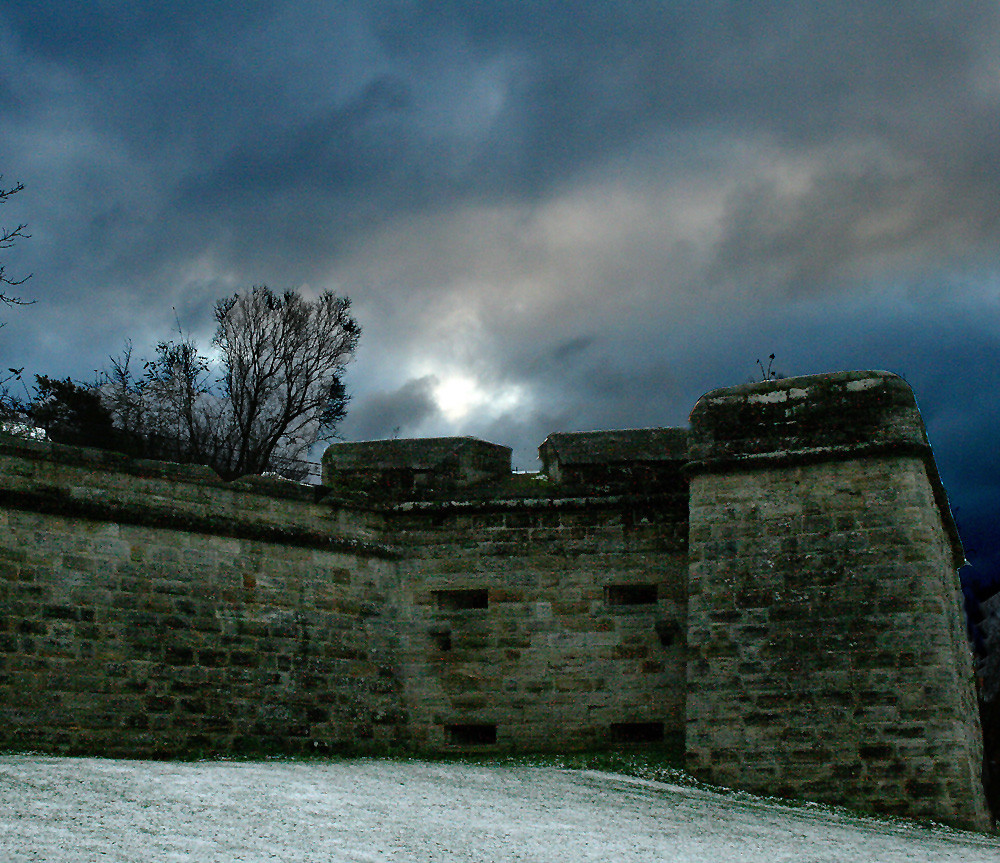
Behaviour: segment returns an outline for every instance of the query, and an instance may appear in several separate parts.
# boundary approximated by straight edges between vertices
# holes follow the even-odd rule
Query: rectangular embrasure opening
[[[488,589],[482,588],[480,589],[450,589],[433,591],[438,609],[448,611],[479,609],[484,609],[488,607]]]
[[[605,586],[605,600],[607,605],[631,606],[635,605],[654,604],[658,601],[658,590],[656,584],[619,584]]]
[[[497,729],[495,724],[453,724],[445,726],[446,736],[449,744],[462,746],[491,745],[496,743],[497,735]]]
[[[653,625],[661,646],[666,647],[672,646],[679,639],[681,631],[680,626],[676,621],[670,620],[659,620]]]
[[[450,629],[438,627],[434,627],[428,630],[428,634],[432,643],[439,651],[450,651],[452,647],[451,637],[451,633]]]
[[[610,727],[610,736],[613,741],[623,743],[663,742],[664,736],[664,727],[663,722],[625,722],[621,723],[612,723]]]

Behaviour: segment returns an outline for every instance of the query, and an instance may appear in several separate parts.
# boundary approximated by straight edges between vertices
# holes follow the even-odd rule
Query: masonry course
[[[956,567],[963,557],[913,397],[900,378],[876,371],[769,382],[710,393],[695,407],[690,428],[554,434],[540,448],[545,475],[511,474],[509,448],[465,438],[336,444],[326,452],[322,489],[259,478],[224,483],[209,471],[12,438],[0,440],[0,747],[141,756],[246,751],[316,751],[406,746],[429,750],[534,750],[683,741],[691,771],[714,783],[981,826],[988,824],[979,773],[982,755],[969,656],[957,602]]]

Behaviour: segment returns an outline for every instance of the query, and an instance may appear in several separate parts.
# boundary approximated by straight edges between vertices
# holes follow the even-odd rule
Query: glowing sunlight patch
[[[433,397],[442,414],[447,420],[454,422],[462,419],[475,411],[480,411],[492,414],[498,414],[517,406],[523,399],[522,388],[517,386],[504,386],[497,388],[486,388],[473,378],[462,374],[436,375],[438,380],[433,389]]]

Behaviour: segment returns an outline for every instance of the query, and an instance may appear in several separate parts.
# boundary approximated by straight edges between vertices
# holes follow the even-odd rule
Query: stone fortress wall
[[[541,448],[543,475],[510,474],[510,449],[467,438],[335,444],[324,457],[324,487],[315,489],[258,477],[225,484],[205,469],[132,461],[110,454],[10,439],[0,441],[0,747],[127,755],[411,746],[426,750],[562,749],[683,740],[690,768],[706,780],[760,791],[987,826],[971,663],[961,623],[956,569],[963,557],[913,398],[905,382],[884,372],[857,372],[769,382],[710,393],[695,406],[691,428],[550,435]]]
[[[382,519],[377,514],[316,503],[311,489],[257,478],[224,484],[209,469],[129,460],[113,454],[6,438],[0,446],[0,748],[133,756],[165,756],[206,751],[308,750],[369,740],[398,741],[406,733],[396,663],[398,638],[391,599],[397,587],[396,555],[381,543]]]

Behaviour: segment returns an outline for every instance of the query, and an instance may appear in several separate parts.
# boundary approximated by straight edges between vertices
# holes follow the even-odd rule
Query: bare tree
[[[191,340],[159,343],[156,356],[144,363],[141,375],[132,370],[131,345],[113,364],[99,388],[116,422],[139,455],[211,465],[224,478],[273,471],[300,479],[307,450],[318,440],[332,438],[350,400],[343,382],[344,365],[352,358],[362,330],[349,314],[350,300],[327,292],[310,302],[292,291],[278,295],[263,285],[219,301],[214,308],[217,328],[213,343],[219,355],[219,378],[213,381],[212,365]]]
[[[361,330],[349,314],[350,301],[327,291],[311,303],[291,291],[278,296],[264,285],[218,302],[214,311],[218,326],[214,343],[221,353],[226,370],[223,381],[234,433],[227,472],[237,475],[264,471],[275,460],[299,459],[324,430],[332,431],[345,414],[347,397],[342,381],[345,362],[353,356]]]
[[[23,283],[29,278],[30,274],[19,279],[13,278],[7,274],[4,263],[0,260],[0,302],[9,305],[25,305],[31,302],[14,295],[8,294],[3,286],[15,287]],[[0,227],[0,251],[10,249],[16,240],[30,237],[25,232],[27,225],[20,223],[12,228]],[[17,183],[10,188],[0,185],[0,204],[6,203],[9,198],[23,190],[23,184]],[[2,184],[3,175],[0,175],[0,184]]]
[[[136,374],[132,367],[133,347],[128,341],[120,356],[111,358],[111,367],[97,384],[103,402],[111,412],[116,426],[123,434],[124,448],[132,454],[175,461],[213,464],[217,461],[211,444],[213,429],[221,429],[220,400],[212,397],[211,371],[208,359],[200,355],[194,342],[188,338],[180,342],[166,341],[158,344],[154,358],[142,362],[142,374]]]

